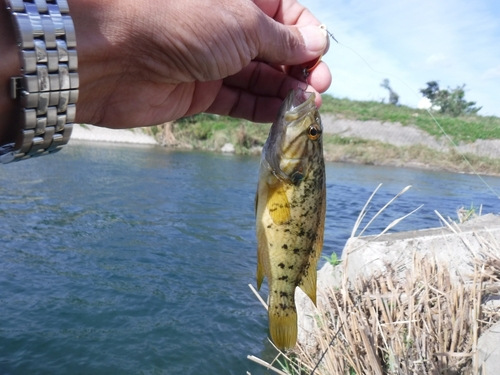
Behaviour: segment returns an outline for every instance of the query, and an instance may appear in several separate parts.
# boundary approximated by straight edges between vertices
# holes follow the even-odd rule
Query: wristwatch
[[[75,29],[70,15],[67,0],[34,0],[28,1],[6,0],[7,8],[10,12],[14,23],[20,53],[21,75],[10,79],[10,94],[13,99],[18,101],[20,110],[20,124],[11,124],[18,127],[16,142],[0,145],[0,163],[7,163],[59,151],[69,141],[75,116],[79,84]]]

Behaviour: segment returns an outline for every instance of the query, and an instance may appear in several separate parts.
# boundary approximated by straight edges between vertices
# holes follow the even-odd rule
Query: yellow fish
[[[298,285],[316,305],[316,289],[317,263],[321,253],[323,244],[326,198],[325,173],[322,144],[322,125],[319,113],[315,103],[315,94],[297,90],[290,92],[281,107],[276,120],[273,124],[263,150],[255,205],[256,213],[256,229],[258,245],[257,283],[259,290],[265,275],[268,280],[269,291],[268,310],[270,336],[277,347],[283,350],[295,347],[297,338],[297,317],[294,293]]]

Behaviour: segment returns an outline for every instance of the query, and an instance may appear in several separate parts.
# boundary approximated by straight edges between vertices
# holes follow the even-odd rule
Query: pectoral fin
[[[257,280],[257,289],[260,290],[264,277],[265,276],[263,263],[259,256],[258,255],[257,270],[256,278]]]
[[[317,272],[315,267],[310,269],[307,275],[302,278],[302,283],[298,285],[304,292],[312,301],[316,306],[316,292]]]
[[[275,188],[269,189],[269,193],[267,203],[267,208],[271,217],[273,221],[276,225],[281,225],[285,223],[290,220],[291,213],[290,212],[290,205],[285,191],[281,185]]]
[[[265,258],[268,251],[267,246],[267,240],[263,226],[262,221],[261,222],[264,209],[263,205],[264,205],[267,199],[268,190],[267,189],[267,184],[263,184],[262,182],[259,182],[257,192],[255,199],[256,224],[257,240],[257,271],[256,276],[257,284],[257,288],[259,291],[265,276],[265,264],[266,260]]]

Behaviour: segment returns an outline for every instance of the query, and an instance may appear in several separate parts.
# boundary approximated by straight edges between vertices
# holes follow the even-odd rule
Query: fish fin
[[[263,265],[260,259],[260,257],[257,258],[259,258],[257,264],[257,273],[256,277],[257,281],[257,289],[260,290],[265,274]]]
[[[317,227],[316,239],[313,245],[313,252],[312,252],[309,260],[310,264],[309,270],[310,270],[308,274],[302,278],[302,282],[299,287],[304,291],[316,306],[316,300],[317,268],[317,264],[321,254],[323,246],[324,238],[324,227],[326,208],[326,187],[323,187],[322,203],[318,214],[322,216],[320,221],[321,225]]]
[[[276,225],[281,225],[285,223],[290,220],[291,213],[290,212],[290,205],[285,191],[281,185],[275,188],[269,189],[269,193],[267,201],[267,208],[271,217],[273,221]]]
[[[316,266],[310,268],[310,270],[307,275],[302,278],[302,282],[299,286],[315,305],[316,305],[316,289],[317,275]]]
[[[254,204],[255,214],[257,218],[258,211],[259,195],[260,184],[258,184],[258,185],[255,197]]]
[[[268,316],[269,320],[269,329],[271,338],[275,345],[281,350],[292,349],[296,345],[297,339],[297,314],[295,309],[288,309],[286,314],[280,311],[279,313],[273,313],[270,308]]]
[[[267,185],[259,180],[255,201],[256,224],[257,240],[257,271],[256,276],[257,284],[257,288],[259,291],[265,276],[265,259],[267,252],[267,240],[265,232],[263,225],[261,221],[264,209],[261,205],[264,203],[268,193]]]

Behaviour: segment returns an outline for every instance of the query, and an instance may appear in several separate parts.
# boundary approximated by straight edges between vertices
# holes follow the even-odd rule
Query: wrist
[[[8,10],[5,8],[3,0],[0,3],[0,49],[1,53],[0,64],[0,145],[14,141],[16,133],[18,121],[16,102],[10,95],[10,77],[20,75],[20,63],[14,28]]]

